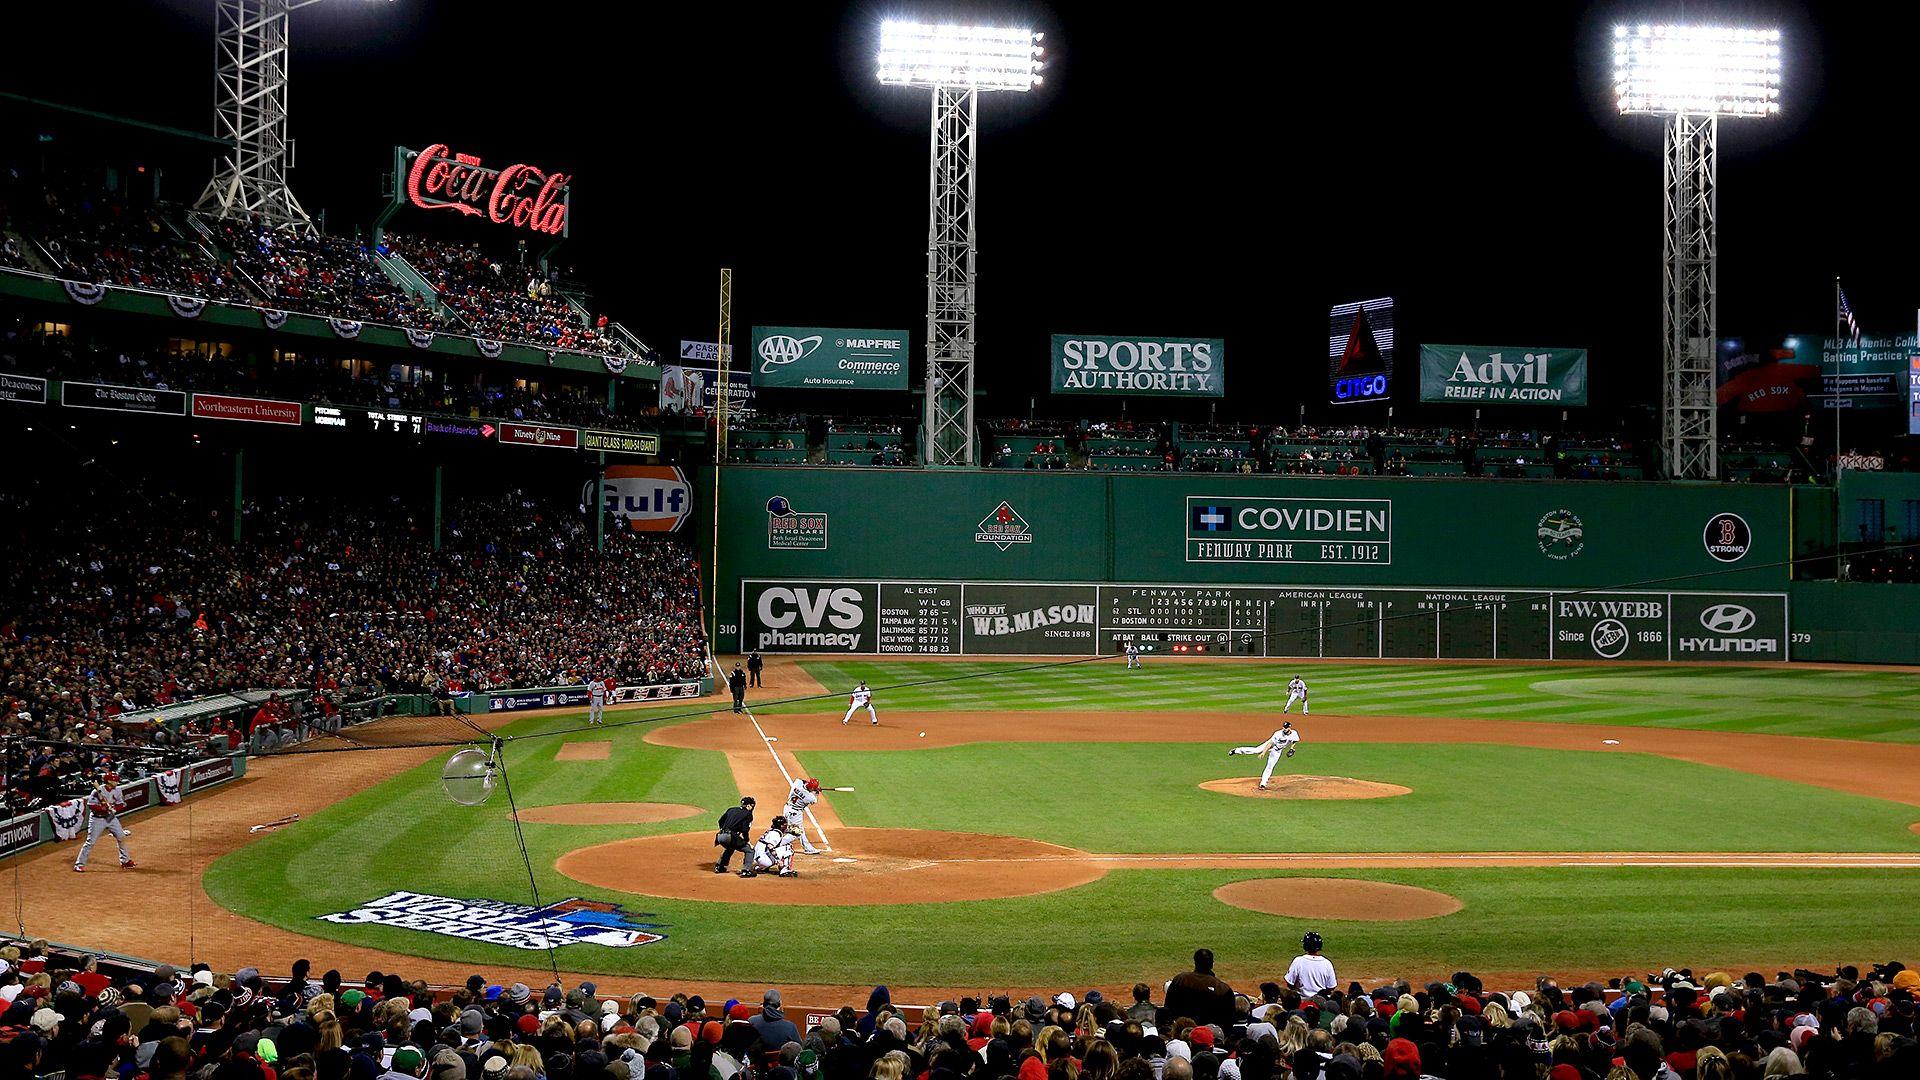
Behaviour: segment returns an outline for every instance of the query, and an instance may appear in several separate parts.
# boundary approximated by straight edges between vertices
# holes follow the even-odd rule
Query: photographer
[[[724,812],[718,821],[715,845],[723,850],[714,867],[714,873],[727,873],[729,863],[735,852],[744,852],[751,846],[752,822],[756,801],[752,796],[742,797],[739,805]]]

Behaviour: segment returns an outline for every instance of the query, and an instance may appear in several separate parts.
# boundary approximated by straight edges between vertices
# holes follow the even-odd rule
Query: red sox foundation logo
[[[976,543],[991,544],[1004,552],[1016,544],[1030,544],[1033,540],[1033,535],[1026,521],[1005,501],[1001,501],[993,511],[979,522],[975,538]]]

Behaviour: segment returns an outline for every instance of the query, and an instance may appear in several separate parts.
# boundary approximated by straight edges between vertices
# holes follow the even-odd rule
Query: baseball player
[[[74,866],[75,872],[84,872],[91,852],[103,831],[112,833],[118,846],[120,864],[124,869],[136,866],[128,850],[125,838],[127,833],[119,818],[120,812],[126,808],[125,799],[118,790],[119,778],[111,773],[103,772],[97,776],[84,802],[89,815],[87,838],[77,856]]]
[[[1303,715],[1309,714],[1308,695],[1307,687],[1303,679],[1296,675],[1291,680],[1288,685],[1288,699],[1286,704],[1283,708],[1283,713],[1289,712],[1292,705],[1297,700],[1302,706]]]
[[[604,710],[609,688],[607,684],[610,680],[602,679],[594,679],[589,682],[587,687],[589,699],[589,725],[604,725]]]
[[[755,877],[762,871],[775,870],[780,877],[798,876],[791,866],[793,837],[787,830],[787,818],[775,817],[770,827],[754,845],[739,876],[745,878]]]
[[[843,725],[847,724],[860,709],[865,708],[873,726],[877,726],[878,722],[877,717],[871,704],[872,692],[862,680],[852,692],[850,698],[850,705],[843,720]]]
[[[1129,641],[1125,646],[1126,668],[1131,669],[1140,668],[1141,660],[1139,649],[1136,643]]]
[[[820,781],[813,778],[800,778],[793,781],[784,810],[784,819],[788,832],[797,837],[803,854],[816,855],[820,853],[807,836],[805,823],[809,814],[809,807],[819,800]]]
[[[1250,755],[1267,754],[1267,761],[1260,779],[1259,790],[1267,790],[1271,775],[1280,759],[1294,755],[1301,736],[1292,728],[1290,721],[1284,721],[1281,729],[1277,730],[1266,742],[1256,746],[1235,747],[1229,751],[1229,755]]]

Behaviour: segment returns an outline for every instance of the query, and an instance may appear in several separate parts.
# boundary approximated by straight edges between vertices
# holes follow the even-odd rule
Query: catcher
[[[1250,755],[1267,754],[1267,761],[1260,779],[1259,790],[1267,790],[1271,775],[1281,758],[1293,756],[1301,737],[1293,728],[1290,721],[1284,721],[1282,728],[1274,732],[1268,740],[1260,745],[1236,747],[1229,750],[1229,755]]]
[[[752,878],[763,872],[774,871],[781,877],[795,877],[798,873],[791,868],[793,837],[788,830],[785,817],[774,817],[770,827],[753,846],[739,875],[744,878]]]

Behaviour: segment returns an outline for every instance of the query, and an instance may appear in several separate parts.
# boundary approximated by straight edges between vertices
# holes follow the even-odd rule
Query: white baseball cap
[[[1062,992],[1054,997],[1054,1004],[1062,1008],[1070,1011],[1074,1009],[1076,1005],[1075,999],[1070,993]]]

